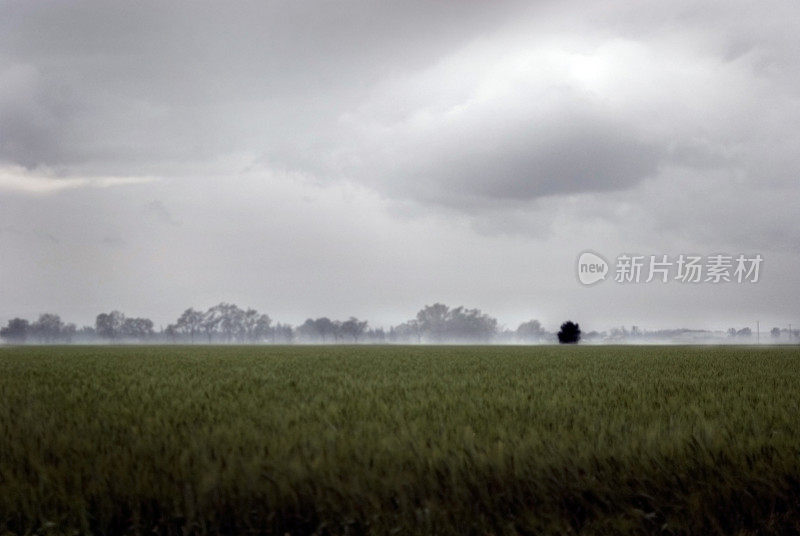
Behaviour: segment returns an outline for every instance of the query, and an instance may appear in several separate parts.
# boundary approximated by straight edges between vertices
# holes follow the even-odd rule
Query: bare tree
[[[174,326],[177,332],[188,334],[192,343],[195,343],[195,335],[200,332],[203,327],[204,319],[203,313],[192,308],[188,308],[181,315]]]
[[[217,331],[219,323],[221,322],[221,317],[218,310],[215,308],[211,308],[203,314],[202,328],[207,337],[208,343],[211,343],[213,338]]]

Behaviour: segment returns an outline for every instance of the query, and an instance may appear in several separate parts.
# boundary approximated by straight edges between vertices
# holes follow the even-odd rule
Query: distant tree
[[[192,343],[195,343],[195,335],[201,331],[203,327],[204,316],[203,313],[192,308],[189,308],[184,311],[178,319],[176,323],[173,327],[176,333],[181,333],[188,334]]]
[[[78,331],[76,325],[72,323],[64,325],[62,329],[60,338],[63,343],[71,344]]]
[[[154,333],[154,328],[153,323],[150,319],[144,318],[125,318],[122,323],[120,334],[122,338],[127,339],[145,340],[151,337]]]
[[[366,339],[367,339],[375,343],[382,343],[386,341],[387,336],[383,328],[379,328],[375,329],[368,329],[365,335]]]
[[[247,341],[250,342],[256,342],[260,340],[256,332],[256,328],[259,316],[258,311],[251,308],[242,311],[240,325],[237,334],[237,339],[241,342]]]
[[[62,331],[65,327],[59,316],[55,314],[45,313],[40,315],[39,319],[30,326],[30,331],[33,337],[42,342],[50,343],[62,340]]]
[[[447,323],[449,311],[449,307],[440,303],[436,303],[425,307],[417,313],[416,320],[423,336],[434,341],[441,341],[445,339],[447,334]]]
[[[342,336],[341,327],[342,323],[339,321],[334,321],[327,317],[322,317],[315,319],[309,318],[300,326],[296,330],[298,338],[308,342],[316,342],[320,341],[325,343],[332,338],[337,341]]]
[[[294,342],[294,331],[291,325],[277,323],[273,329],[271,330],[273,343],[284,343],[286,344]]]
[[[752,332],[751,328],[747,327],[741,329],[736,332],[736,336],[743,337],[750,337],[752,336]]]
[[[336,339],[338,339],[338,327],[334,321],[327,317],[321,317],[314,320],[314,327],[317,333],[322,339],[323,343],[326,342],[327,338],[332,336]]]
[[[96,318],[95,325],[95,329],[97,336],[107,339],[116,339],[121,335],[122,327],[126,318],[120,311],[113,311],[110,313],[101,313]]]
[[[209,343],[211,343],[214,336],[217,333],[218,327],[222,319],[218,308],[213,307],[204,313],[203,312],[202,327]]]
[[[169,324],[164,330],[164,335],[169,338],[172,343],[175,343],[176,337],[179,332],[176,324]]]
[[[79,340],[84,342],[93,341],[97,338],[97,334],[95,328],[90,326],[83,326],[76,332],[75,337]]]
[[[255,317],[252,329],[252,340],[257,341],[264,341],[271,337],[274,343],[275,334],[271,324],[272,320],[267,314],[262,314]]]
[[[338,343],[344,337],[344,333],[342,327],[343,322],[339,320],[335,320],[332,322],[333,326],[333,333],[335,342]]]
[[[226,342],[232,342],[234,338],[241,339],[241,335],[244,331],[243,322],[245,312],[234,304],[225,303],[221,303],[209,309],[208,315],[214,319],[221,335]]]
[[[621,340],[627,338],[629,333],[625,327],[621,325],[621,327],[612,328],[610,334],[611,338],[617,340]]]
[[[578,324],[571,321],[566,321],[561,325],[560,330],[557,335],[558,339],[561,344],[570,344],[579,343],[581,336],[581,331]]]
[[[349,319],[341,324],[341,330],[342,334],[353,338],[353,342],[358,342],[359,337],[366,331],[368,323],[367,321],[360,321],[354,317],[350,317]]]
[[[516,331],[517,338],[523,341],[540,341],[547,336],[547,332],[542,327],[538,320],[529,320],[531,321],[524,322],[519,325]]]
[[[597,331],[594,330],[588,333],[587,333],[581,337],[582,339],[587,340],[599,340],[603,338],[603,334]]]
[[[8,321],[7,325],[0,329],[0,338],[2,338],[10,343],[14,343],[19,344],[24,343],[29,335],[30,325],[27,319],[15,318]]]
[[[113,311],[110,313],[101,313],[96,317],[95,326],[95,332],[97,336],[105,339],[116,340],[144,340],[154,336],[154,325],[152,320],[146,318],[132,317],[128,318],[122,313],[118,311]]]
[[[448,335],[448,339],[456,341],[486,342],[491,340],[497,334],[497,320],[483,313],[478,309],[470,309],[460,306],[451,310],[447,317],[447,324],[446,331]]]
[[[772,337],[774,338],[778,338],[781,336],[781,332],[780,328],[776,327],[773,327],[770,332]]]
[[[415,319],[406,322],[395,327],[390,328],[389,336],[389,340],[393,342],[403,342],[412,341],[417,343],[421,343],[422,331],[419,321]]]
[[[417,313],[415,326],[419,328],[420,334],[419,338],[424,337],[432,342],[455,341],[487,341],[493,338],[497,333],[497,320],[483,313],[478,309],[469,309],[462,306],[451,309],[442,303],[436,303],[425,307]],[[410,323],[408,327],[414,327]]]
[[[315,324],[314,320],[308,317],[303,324],[299,326],[295,331],[297,335],[302,341],[311,342],[316,341],[319,335]]]

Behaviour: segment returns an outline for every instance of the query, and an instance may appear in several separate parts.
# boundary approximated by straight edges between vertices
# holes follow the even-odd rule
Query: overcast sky
[[[622,325],[712,328],[800,325],[800,4],[796,1],[546,2],[286,1],[276,2],[0,2],[0,321],[52,311],[77,324],[92,324],[97,313],[115,309],[165,325],[190,306],[205,308],[223,300],[254,307],[283,322],[300,323],[308,316],[361,317],[378,326],[399,323],[434,301],[481,308],[509,327],[535,317],[551,330],[568,317],[590,330]],[[587,248],[614,260],[618,254],[761,254],[764,259],[757,284],[619,284],[609,280],[584,288],[576,278],[576,256]]]

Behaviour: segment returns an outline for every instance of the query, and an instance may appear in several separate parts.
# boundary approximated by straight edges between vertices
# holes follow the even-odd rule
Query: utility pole
[[[760,321],[757,320],[757,344],[760,344]]]

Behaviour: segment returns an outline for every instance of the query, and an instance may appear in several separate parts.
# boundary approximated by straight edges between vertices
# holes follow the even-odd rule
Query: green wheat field
[[[0,349],[0,534],[725,534],[792,534],[800,532],[800,349],[788,347],[327,346],[189,347],[8,347]]]

